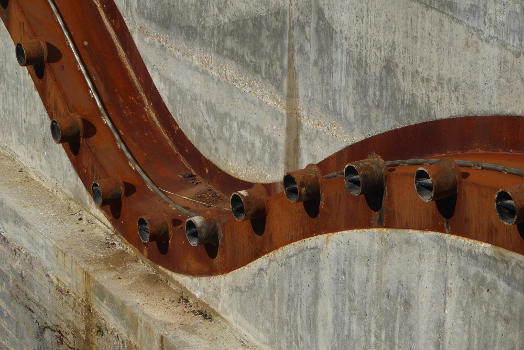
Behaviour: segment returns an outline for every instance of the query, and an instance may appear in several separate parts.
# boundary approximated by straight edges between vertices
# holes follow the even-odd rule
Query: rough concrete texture
[[[524,114],[523,3],[515,0],[447,1],[418,0],[270,1],[207,1],[162,0],[146,6],[135,0],[116,0],[162,96],[180,125],[197,147],[224,170],[246,179],[266,181],[279,179],[285,169],[297,168],[319,160],[346,145],[382,131],[422,121],[461,115],[484,114]],[[524,258],[496,248],[444,235],[407,231],[367,230],[316,237],[282,249],[227,275],[210,278],[174,277],[235,324],[263,343],[274,347],[481,348],[520,348],[524,343]],[[49,191],[26,176],[35,173],[47,187],[61,189],[102,220],[63,152],[49,137],[48,119],[27,72],[16,64],[13,44],[2,25],[0,42],[5,49],[0,54],[0,111],[5,127],[0,129],[0,144],[25,165],[17,166],[0,155],[0,348],[131,348],[210,347],[237,348],[253,346],[242,333],[169,281],[166,273],[157,273],[96,220],[58,190]]]
[[[524,114],[524,38],[524,3],[519,0],[459,0],[444,1],[422,0],[370,0],[238,1],[224,0],[214,1],[162,0],[149,7],[136,0],[116,0],[147,66],[162,96],[178,123],[203,154],[231,174],[255,181],[279,180],[284,171],[318,161],[349,144],[375,134],[414,123],[455,116]]]
[[[62,194],[52,192],[30,177],[22,166],[1,152],[0,157],[0,271],[0,348],[5,349],[100,349],[133,348],[148,349],[215,348],[249,349],[257,347],[243,334],[177,284],[172,283],[144,262],[120,238],[91,215]]]
[[[101,220],[105,221],[105,218],[95,205],[73,168],[62,147],[55,144],[50,134],[50,120],[26,68],[18,66],[15,54],[15,46],[3,23],[0,27],[0,44],[3,49],[0,52],[0,80],[2,84],[0,90],[0,116],[3,122],[3,126],[0,130],[0,146],[25,165],[31,173],[43,181],[48,188],[57,188],[76,200]]]
[[[524,257],[486,244],[443,234],[405,230],[369,229],[318,236],[287,246],[227,275],[207,278],[176,277],[194,293],[261,341],[275,348],[334,349],[348,348],[369,349],[521,349],[524,341]]]

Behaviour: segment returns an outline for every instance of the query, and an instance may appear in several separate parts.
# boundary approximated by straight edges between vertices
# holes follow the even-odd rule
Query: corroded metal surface
[[[377,227],[428,230],[457,235],[489,243],[524,254],[523,228],[521,224],[508,225],[500,220],[494,207],[495,195],[501,189],[522,185],[522,176],[472,167],[456,167],[453,171],[453,184],[440,196],[421,201],[415,188],[414,175],[420,165],[386,166],[391,161],[416,158],[434,158],[488,163],[519,169],[524,168],[524,118],[503,116],[457,118],[419,124],[384,133],[351,145],[305,171],[292,172],[300,200],[288,201],[280,183],[257,185],[257,199],[251,220],[235,221],[228,204],[231,192],[253,189],[254,184],[245,182],[226,174],[199,153],[176,124],[157,91],[117,9],[111,0],[98,0],[75,2],[63,0],[34,0],[30,2],[11,0],[0,7],[0,15],[15,44],[42,41],[46,43],[46,63],[27,67],[54,126],[57,142],[61,142],[78,174],[115,228],[145,255],[155,262],[176,272],[195,275],[210,275],[228,272],[282,246],[313,235],[359,228]],[[359,196],[352,195],[346,188],[343,171],[348,163],[366,160],[372,151],[386,162],[382,176],[373,174],[383,186],[379,191],[366,190]],[[197,216],[189,221],[188,238],[185,231],[188,216]],[[69,130],[65,138],[55,130]]]

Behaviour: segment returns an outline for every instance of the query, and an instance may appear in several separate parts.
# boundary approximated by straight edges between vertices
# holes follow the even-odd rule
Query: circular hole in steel
[[[432,200],[433,196],[433,182],[429,174],[426,170],[422,169],[418,169],[415,174],[414,180],[416,191],[419,197],[424,201],[428,202]]]
[[[283,181],[285,193],[286,197],[292,202],[296,202],[297,201],[299,196],[299,192],[297,183],[295,179],[292,175],[288,174],[286,176],[285,174]]]
[[[507,192],[502,190],[497,193],[495,200],[495,205],[498,216],[500,220],[507,224],[513,224],[515,221],[517,213],[515,203],[511,195]]]
[[[18,62],[21,66],[25,66],[26,64],[26,58],[25,51],[21,43],[18,43],[16,46],[16,57]]]
[[[230,202],[233,214],[236,219],[240,221],[244,220],[245,216],[245,209],[244,204],[241,197],[237,194],[236,193],[231,196]]]
[[[354,166],[350,165],[348,165],[344,170],[344,174],[345,184],[348,190],[352,195],[357,196],[361,194],[361,185],[360,176],[358,172]]]
[[[50,126],[51,134],[53,139],[56,143],[60,143],[61,141],[62,136],[61,129],[57,121],[56,120],[52,120]]]
[[[102,190],[100,186],[97,182],[93,182],[91,188],[92,197],[94,201],[97,206],[101,206],[103,201],[102,198]]]
[[[198,231],[196,225],[192,220],[188,219],[186,222],[185,228],[186,236],[191,246],[197,246],[199,243],[198,235]]]
[[[146,220],[143,218],[139,218],[138,221],[138,233],[139,237],[143,243],[148,243],[149,241],[150,236],[149,227]]]

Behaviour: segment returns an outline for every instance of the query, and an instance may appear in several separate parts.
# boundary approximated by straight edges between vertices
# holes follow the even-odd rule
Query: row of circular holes
[[[20,65],[25,66],[43,64],[46,59],[46,50],[45,43],[37,40],[27,41],[23,46],[20,42],[16,46],[16,56]],[[204,224],[210,220],[197,217],[187,219],[185,229],[188,240],[191,245],[195,246],[205,241],[202,237],[216,234],[218,230],[215,224]],[[511,194],[504,190],[499,190],[495,198],[495,208],[500,219],[507,224],[513,224],[519,219],[515,202]],[[426,169],[418,169],[415,173],[415,186],[418,196],[425,201],[433,200],[434,183]],[[347,165],[344,171],[345,183],[349,192],[355,195],[361,195],[361,176],[354,165]],[[283,182],[286,196],[290,201],[295,202],[299,200],[299,190],[308,190],[299,188],[294,177],[291,173],[285,175]],[[237,220],[243,220],[247,218],[243,197],[237,192],[231,196],[231,206],[233,214]],[[69,135],[64,135],[57,121],[53,120],[51,124],[51,133],[54,140],[60,143],[65,141],[69,138],[76,136],[77,130],[73,127],[73,131],[69,131]],[[141,240],[147,243],[150,239],[150,231],[144,218],[140,218],[138,224],[138,230]],[[97,205],[102,205],[102,191],[99,185],[95,182],[92,187],[92,194]],[[208,227],[212,232],[205,231],[203,227]],[[27,47],[31,48],[33,52],[28,52]]]
[[[43,71],[42,67],[47,60],[47,43],[39,40],[31,40],[21,43],[17,43],[15,50],[18,63],[22,66],[29,66],[40,67],[37,76],[41,79]],[[71,117],[60,121],[53,119],[50,124],[50,129],[53,140],[57,143],[61,143],[75,141],[80,137],[81,128],[81,121],[72,115]],[[146,244],[155,239],[162,239],[161,236],[168,237],[166,225],[161,225],[153,231],[145,218],[139,218],[137,226],[140,239]],[[104,199],[104,193],[101,185],[97,182],[93,182],[91,188],[91,192],[93,200],[99,206],[105,205],[117,200],[121,200],[122,188],[115,183],[111,190],[112,195]],[[193,221],[199,221],[194,218],[186,223],[186,231],[189,242],[193,245],[201,244],[196,237],[196,227],[192,226]],[[154,233],[160,237],[155,237]]]
[[[456,195],[457,177],[458,173],[453,160],[444,160],[428,168],[420,168],[415,171],[414,178],[414,186],[419,198],[426,202]],[[363,180],[371,183],[375,188],[370,190],[369,185],[366,192],[373,191],[377,193],[383,192],[383,163],[377,159],[349,164],[344,168],[344,177],[346,188],[352,195],[357,196],[363,194]],[[500,220],[506,224],[512,225],[522,220],[522,204],[516,205],[515,199],[522,195],[522,186],[508,190],[499,190],[495,196],[495,208]],[[239,221],[251,219],[265,215],[265,211],[258,208],[252,208],[253,199],[248,190],[233,193],[230,200],[231,207],[234,217]],[[285,175],[283,181],[284,191],[287,198],[292,202],[309,200],[312,196],[319,195],[318,193],[301,198],[303,189],[299,184],[303,184],[304,169]],[[193,235],[198,228],[190,219],[186,223],[186,231],[190,230]],[[436,180],[430,175],[431,169],[440,168],[435,171],[435,175],[444,181],[436,187]],[[319,175],[310,170],[309,174],[313,179]],[[258,199],[259,205],[264,205],[263,197]],[[363,179],[361,169],[367,175],[368,179]],[[439,197],[435,190],[441,191],[444,197]],[[258,215],[247,214],[248,208],[251,213],[257,213]],[[454,180],[446,182],[445,178]],[[295,176],[301,177],[299,182]]]

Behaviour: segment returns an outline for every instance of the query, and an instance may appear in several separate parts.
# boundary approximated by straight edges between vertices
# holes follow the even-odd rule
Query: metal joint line
[[[72,40],[72,39],[60,14],[53,0],[47,0],[50,7],[64,35],[65,40],[72,52],[79,69],[81,72],[85,80],[91,95],[95,101],[104,123],[108,126],[118,146],[123,152],[133,168],[142,178],[150,190],[154,192],[161,198],[176,210],[187,216],[193,216],[197,214],[177,204],[162,192],[159,188],[149,177],[134,158],[122,139],[116,128],[109,117],[105,109],[93,83]]]
[[[494,164],[470,161],[454,160],[459,167],[472,168],[483,170],[487,170],[500,172],[513,175],[524,177],[524,171],[519,169],[512,168]],[[407,160],[402,160],[386,161],[385,164],[388,167],[406,166],[413,165],[429,165],[437,163],[441,161],[441,159],[409,159]],[[344,175],[344,171],[340,171],[332,173],[323,176],[324,180],[325,179],[333,178]]]
[[[455,163],[460,167],[470,168],[474,168],[482,170],[487,170],[494,171],[520,176],[524,176],[524,171],[519,169],[512,168],[494,164],[488,163],[470,161],[456,160],[455,159]],[[441,161],[441,159],[409,159],[407,160],[403,160],[389,161],[385,162],[386,166],[392,167],[410,165],[423,165],[427,164],[429,165],[437,163]]]

